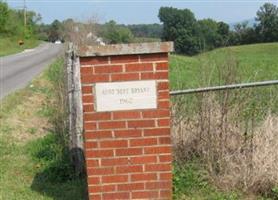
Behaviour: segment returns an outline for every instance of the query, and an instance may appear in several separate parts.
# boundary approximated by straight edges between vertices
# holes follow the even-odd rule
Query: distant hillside
[[[234,30],[234,26],[237,24],[247,22],[247,27],[253,27],[255,23],[256,24],[257,24],[257,20],[256,22],[255,18],[251,18],[253,19],[249,19],[238,22],[230,23],[229,26],[231,30]]]

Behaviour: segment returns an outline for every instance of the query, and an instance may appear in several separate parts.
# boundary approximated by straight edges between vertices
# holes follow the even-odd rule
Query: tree
[[[63,32],[64,34],[63,27],[62,23],[58,20],[57,19],[53,21],[50,26],[48,32],[48,37],[49,41],[53,42],[57,40],[62,40],[64,39]]]
[[[229,33],[230,35],[229,25],[223,22],[218,22],[217,25],[218,26],[217,31],[221,38],[220,38],[221,40],[217,46],[227,46],[229,43]]]
[[[161,7],[159,11],[159,15],[158,16],[161,22],[163,22],[163,28],[162,39],[165,40],[170,41],[174,41],[175,43],[175,48],[177,52],[182,53],[186,53],[190,55],[197,54],[200,50],[197,39],[194,33],[196,25],[196,20],[194,14],[188,9],[180,9],[169,7]]]
[[[133,41],[134,37],[132,33],[128,28],[117,25],[115,21],[112,20],[110,21],[104,25],[102,32],[102,34],[101,34],[106,41],[107,42],[112,44],[121,43],[129,43]]]
[[[258,33],[261,38],[262,42],[269,42],[278,41],[278,9],[274,4],[268,3],[263,4],[257,12],[256,22],[257,20],[259,23],[256,27],[256,29]]]
[[[0,33],[2,33],[6,31],[6,25],[9,18],[9,11],[7,3],[0,1]]]
[[[234,34],[235,38],[235,43],[231,43],[236,45],[239,44],[251,44],[257,42],[258,42],[258,38],[256,32],[254,28],[248,26],[248,21],[244,21],[244,22],[236,24],[234,27],[235,30]]]
[[[139,37],[156,38],[161,38],[162,34],[162,29],[163,29],[162,25],[158,24],[136,24],[132,25],[127,25],[126,27],[130,29],[132,32],[134,36]]]
[[[197,23],[198,25],[196,29],[196,34],[198,37],[199,44],[201,48],[201,50],[210,50],[216,48],[214,47],[220,46],[219,44],[221,40],[221,36],[218,33],[218,26],[217,22],[211,19],[202,19],[204,20],[199,20]]]

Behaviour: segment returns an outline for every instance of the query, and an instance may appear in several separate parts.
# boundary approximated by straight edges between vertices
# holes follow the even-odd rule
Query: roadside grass
[[[65,149],[59,142],[59,134],[56,133],[50,120],[52,113],[49,109],[49,103],[53,100],[54,96],[53,92],[54,84],[49,76],[48,69],[33,81],[24,89],[18,91],[4,98],[0,103],[0,200],[14,199],[27,200],[46,200],[50,199],[63,200],[81,200],[86,199],[86,179],[74,177],[72,172],[72,168],[67,155],[68,153]],[[63,63],[60,59],[51,65],[50,69],[57,67],[61,67]]]
[[[11,37],[5,37],[1,38],[0,36],[0,57],[3,56],[9,55],[11,54],[18,53],[26,49],[33,48],[39,45],[40,43],[40,41],[35,39],[28,39],[24,40],[24,44],[20,46],[18,43],[19,38]]]

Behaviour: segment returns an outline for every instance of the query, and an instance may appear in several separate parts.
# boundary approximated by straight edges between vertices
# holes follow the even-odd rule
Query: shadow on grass
[[[51,133],[44,137],[32,142],[27,146],[27,151],[31,156],[33,160],[36,170],[36,174],[31,185],[31,189],[42,194],[43,196],[47,196],[52,198],[55,200],[87,200],[87,186],[85,177],[77,177],[74,175],[74,171],[73,167],[70,163],[69,157],[69,153],[57,142],[58,140],[57,136]]]

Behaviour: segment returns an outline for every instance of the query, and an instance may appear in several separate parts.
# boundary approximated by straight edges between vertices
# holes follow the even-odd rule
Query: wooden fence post
[[[68,126],[69,124],[69,146],[71,157],[72,162],[74,166],[76,175],[82,175],[84,171],[84,163],[83,140],[83,113],[81,92],[80,69],[79,58],[75,56],[74,46],[70,42],[69,47],[67,54],[67,85],[68,97],[69,121]]]

